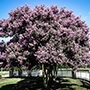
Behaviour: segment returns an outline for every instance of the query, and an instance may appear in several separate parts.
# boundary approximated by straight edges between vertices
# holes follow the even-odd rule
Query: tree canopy
[[[0,61],[5,59],[7,63],[7,66],[15,65],[19,65],[19,66],[23,65],[29,67],[29,68],[36,64],[41,63],[46,63],[51,64],[56,63],[61,64],[65,63],[71,65],[71,67],[76,68],[79,66],[85,66],[90,62],[90,58],[89,49],[90,51],[89,34],[88,36],[89,29],[85,22],[81,20],[81,18],[74,15],[72,11],[67,10],[64,8],[58,9],[57,6],[45,7],[44,5],[38,6],[37,5],[34,9],[28,8],[30,7],[26,5],[24,6],[23,6],[11,11],[9,14],[9,18],[2,20],[0,20],[0,37],[9,37],[7,36],[13,37],[8,43],[7,41],[5,48],[0,46],[0,48],[2,48],[5,50],[3,51],[0,49]]]

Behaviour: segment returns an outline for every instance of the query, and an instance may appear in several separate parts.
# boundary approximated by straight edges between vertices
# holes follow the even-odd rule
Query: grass
[[[42,84],[42,82],[40,78],[37,78],[33,77],[31,78],[4,78],[0,79],[0,90],[37,90],[35,89],[39,88],[43,86],[39,84]],[[41,82],[40,83],[40,81],[41,81]]]
[[[3,78],[1,79],[0,80],[0,88],[3,86],[11,84],[15,84],[20,81],[24,79],[18,78]]]
[[[68,81],[63,83],[64,85],[67,84],[68,88],[70,88],[72,90],[88,90],[84,87],[83,86],[82,88],[83,84],[79,79],[66,78],[63,79]],[[63,87],[63,89],[64,89],[64,88]]]
[[[0,90],[47,90],[49,89],[45,89],[43,83],[42,78],[38,77],[34,77],[30,78],[4,78],[0,79]],[[84,82],[83,84],[79,79],[66,78],[62,78],[58,77],[56,80],[57,81],[52,81],[52,79],[49,83],[49,86],[50,90],[87,90],[87,83],[86,86]],[[88,86],[90,86],[90,83],[88,83]],[[89,90],[90,87],[88,87],[88,90]]]

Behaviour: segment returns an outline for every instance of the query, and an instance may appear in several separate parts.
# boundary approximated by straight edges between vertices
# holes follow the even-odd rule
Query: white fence
[[[88,70],[80,70],[76,72],[76,77],[78,78],[87,79],[85,80],[90,80],[90,71]],[[34,70],[30,72],[30,71],[25,70],[22,72],[22,76],[26,76],[27,78],[29,72],[31,75],[32,76],[36,76],[34,77],[38,76],[42,76],[42,70]],[[58,70],[57,75],[58,76],[68,77],[72,77],[72,71],[70,70],[60,70],[62,69]],[[2,76],[3,77],[8,77],[9,75],[9,71],[4,71],[0,72],[0,73]],[[14,76],[18,76],[18,71],[14,71]]]
[[[80,78],[88,80],[90,80],[90,74],[89,70],[80,70],[76,72],[76,78]],[[72,71],[70,70],[58,70],[57,75],[58,76],[68,77],[72,77]],[[32,71],[31,74],[33,76],[42,76],[42,70],[38,71],[40,70],[36,71]]]
[[[80,78],[88,80],[90,80],[90,71],[88,70],[80,70],[76,71],[76,78]],[[57,76],[72,77],[72,71],[70,70],[58,70]]]
[[[82,78],[83,79],[90,80],[90,74],[89,70],[80,70],[76,72],[76,78]],[[58,76],[68,77],[72,77],[72,71],[70,70],[58,70],[57,75]],[[31,72],[31,76],[42,76],[42,70],[34,70]]]
[[[85,79],[90,81],[90,73],[87,69],[87,71],[77,71],[76,73],[76,77],[79,78]]]

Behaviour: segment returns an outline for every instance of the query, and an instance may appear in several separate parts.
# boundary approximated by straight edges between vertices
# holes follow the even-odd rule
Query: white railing
[[[87,79],[85,80],[90,80],[90,72],[88,71],[77,71],[76,73],[76,77],[78,78]]]
[[[80,70],[76,72],[76,78],[80,78],[88,80],[90,80],[90,71],[88,70]],[[42,70],[34,70],[30,72],[29,70],[26,70],[22,72],[22,76],[26,76],[27,78],[29,72],[31,75],[32,76],[36,76],[34,77],[38,76],[42,76]],[[57,75],[57,76],[66,77],[72,77],[72,70],[60,70],[62,69],[58,70]],[[0,73],[2,76],[3,77],[9,77],[9,71],[1,71]],[[14,71],[14,76],[18,76],[18,71]],[[53,72],[52,71],[52,73],[53,73]]]

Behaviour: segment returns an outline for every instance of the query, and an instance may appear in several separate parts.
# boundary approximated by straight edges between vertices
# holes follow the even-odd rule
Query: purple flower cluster
[[[0,55],[0,60],[3,58],[5,58],[8,64],[9,63],[13,61],[16,62],[18,62],[18,64],[23,65],[29,66],[33,64],[32,63],[36,64],[36,62],[39,63],[60,63],[58,64],[68,63],[72,65],[73,67],[77,65],[77,67],[83,65],[81,66],[86,65],[86,63],[90,61],[89,52],[90,48],[88,32],[89,32],[89,28],[87,26],[84,21],[81,21],[80,17],[76,17],[73,13],[72,11],[69,11],[64,8],[58,9],[57,6],[45,7],[44,5],[38,6],[37,6],[33,9],[31,9],[26,5],[10,12],[9,14],[9,18],[2,20],[0,20],[0,37],[4,37],[11,36],[14,38],[11,41],[6,44],[6,47],[4,52],[5,54],[4,56],[1,52]]]

